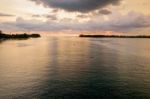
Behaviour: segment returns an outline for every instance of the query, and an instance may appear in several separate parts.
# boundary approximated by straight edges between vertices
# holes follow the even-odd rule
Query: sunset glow
[[[108,31],[117,32],[134,33],[139,34],[141,30],[143,34],[149,34],[150,26],[150,20],[149,22],[150,14],[150,4],[149,0],[144,0],[140,1],[134,0],[114,0],[110,1],[107,5],[107,3],[104,5],[98,4],[96,8],[92,5],[86,5],[86,3],[90,2],[92,1],[85,0],[85,2],[77,1],[69,1],[65,0],[62,2],[55,0],[50,1],[46,0],[10,0],[12,1],[1,0],[0,3],[0,29],[7,32],[11,31],[14,32],[32,31],[35,32],[59,32],[71,30],[72,31],[76,31],[83,32],[90,31],[94,32],[101,31]],[[69,6],[64,6],[66,2],[68,2]],[[71,6],[73,2],[74,4],[75,2],[75,6]],[[91,2],[97,2],[97,0],[93,1]],[[87,8],[83,6],[85,5],[88,7]],[[80,8],[80,2],[82,6]]]

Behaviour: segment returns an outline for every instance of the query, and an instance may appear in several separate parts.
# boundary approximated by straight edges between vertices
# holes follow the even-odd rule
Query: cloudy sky
[[[0,29],[6,32],[53,32],[64,31],[93,32],[101,32],[103,31],[127,33],[150,34],[150,1],[148,0],[0,0]]]

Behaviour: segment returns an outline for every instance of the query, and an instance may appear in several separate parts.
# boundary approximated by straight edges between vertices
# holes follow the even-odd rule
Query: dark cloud
[[[99,11],[99,14],[107,15],[112,13],[112,12],[106,9],[103,9]]]
[[[54,10],[51,12],[56,13],[60,10],[58,9],[52,9]]]
[[[42,4],[47,7],[50,7],[62,9],[67,11],[71,11],[84,12],[89,12],[94,10],[103,8],[109,5],[117,5],[119,4],[121,0],[31,0],[29,1],[33,1],[37,3],[38,4]]]
[[[0,17],[13,17],[14,15],[4,13],[0,13]]]
[[[57,20],[57,17],[54,15],[45,15],[45,17],[51,20]]]
[[[50,20],[57,20],[57,17],[54,15],[49,15],[47,14],[41,15],[36,14],[31,16],[34,18],[43,18],[41,17],[49,19]]]
[[[82,15],[77,15],[78,18],[85,18],[89,17],[89,15],[85,15],[81,14]]]

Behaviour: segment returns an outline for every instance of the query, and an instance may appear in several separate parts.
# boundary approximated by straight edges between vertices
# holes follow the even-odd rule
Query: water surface
[[[10,98],[19,99],[81,99],[85,99],[89,98],[94,99],[150,99],[150,39],[141,39],[107,38],[89,38],[67,37],[59,37],[46,36],[37,39],[21,40],[9,40],[0,42],[0,98],[3,99],[12,99]]]

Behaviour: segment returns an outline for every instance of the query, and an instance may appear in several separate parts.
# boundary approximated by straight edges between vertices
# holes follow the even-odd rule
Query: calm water
[[[11,40],[0,42],[0,99],[64,99],[150,99],[150,39],[121,39],[117,38],[113,39],[92,38],[65,37],[55,37],[45,36],[39,39],[19,40]]]

